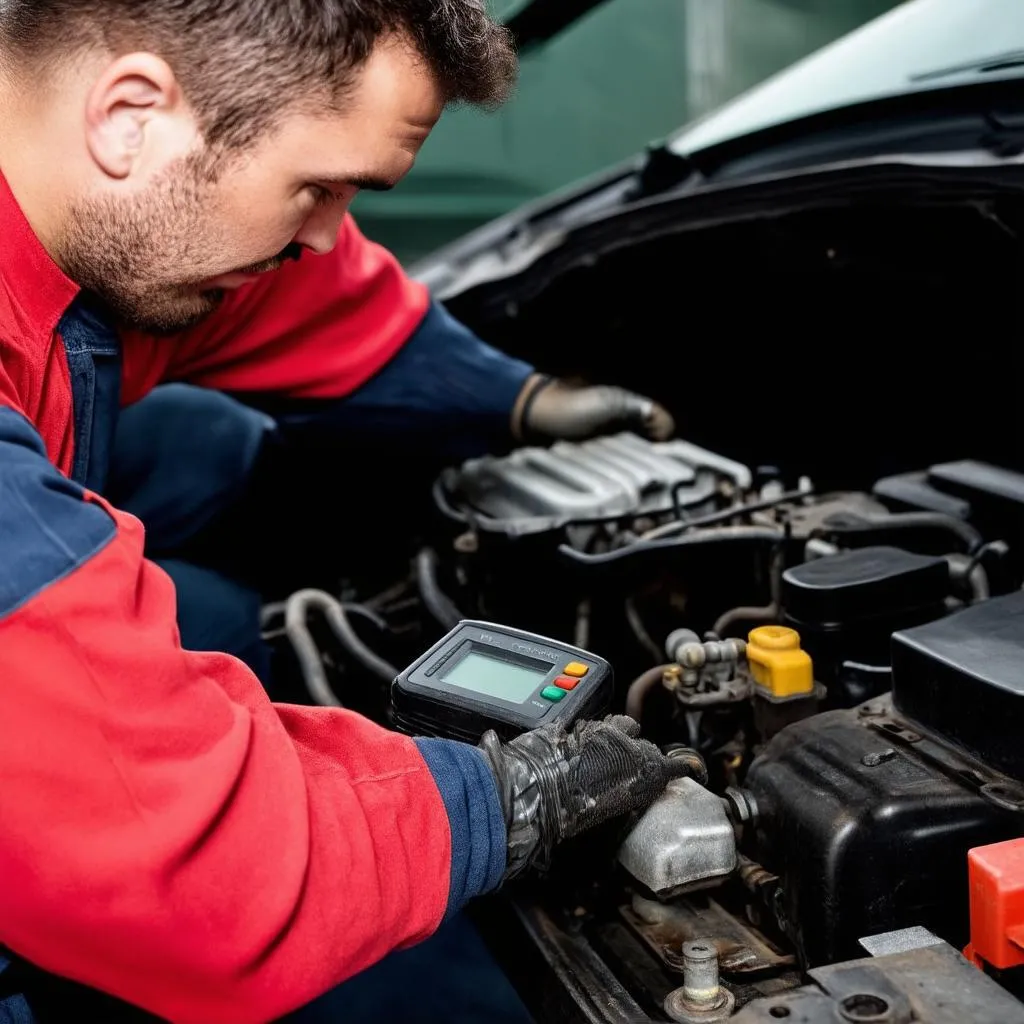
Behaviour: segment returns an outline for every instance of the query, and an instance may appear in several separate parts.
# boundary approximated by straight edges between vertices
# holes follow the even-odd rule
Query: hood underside
[[[911,175],[902,181],[880,172],[876,178],[777,196],[773,203],[762,193],[724,212],[721,205],[701,216],[653,206],[646,218],[610,219],[508,279],[480,285],[448,300],[453,312],[493,343],[557,375],[630,386],[663,402],[676,415],[683,437],[746,465],[756,466],[784,452],[789,472],[810,474],[820,486],[862,484],[912,466],[972,456],[1015,467],[1024,449],[1017,399],[1022,364],[1020,291],[1024,195],[1019,172],[1003,182]]]

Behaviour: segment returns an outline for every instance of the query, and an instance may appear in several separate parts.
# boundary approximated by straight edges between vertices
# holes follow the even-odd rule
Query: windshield
[[[789,68],[676,134],[668,144],[678,154],[690,154],[738,137],[818,113],[876,99],[989,78],[1023,77],[1024,65],[1024,0],[911,0]]]

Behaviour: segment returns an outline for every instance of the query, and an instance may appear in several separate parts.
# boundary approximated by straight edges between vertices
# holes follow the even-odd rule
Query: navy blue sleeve
[[[510,422],[513,406],[534,367],[504,354],[484,342],[435,302],[415,332],[389,363],[357,391],[341,400],[281,400],[267,396],[254,402],[272,414],[286,434],[309,437],[310,430],[321,436],[382,440],[398,439],[405,448],[453,460],[471,457],[507,448],[513,443]]]
[[[115,538],[116,524],[100,506],[86,502],[82,488],[65,477],[48,461],[43,442],[33,426],[19,413],[9,408],[0,407],[0,585],[0,618],[11,614],[49,586],[69,575]]]
[[[0,1001],[0,1024],[35,1024],[34,1017],[23,995],[10,995]],[[11,967],[11,962],[0,950],[0,976]],[[5,978],[0,981],[0,987],[8,980]]]
[[[472,898],[492,890],[499,885],[506,867],[506,828],[494,778],[481,751],[470,745],[447,740],[417,739],[416,744],[436,782],[446,808],[451,832],[451,878],[446,919],[456,913]]]

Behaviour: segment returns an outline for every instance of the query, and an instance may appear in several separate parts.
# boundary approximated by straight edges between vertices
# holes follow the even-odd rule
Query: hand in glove
[[[496,777],[508,831],[507,879],[532,866],[546,867],[555,845],[611,818],[646,809],[661,793],[671,779],[692,773],[693,765],[685,760],[667,758],[653,743],[639,738],[640,726],[631,718],[619,715],[600,721],[580,722],[567,733],[560,725],[543,726],[502,745],[494,731],[486,732],[480,744]]]
[[[581,440],[601,435],[630,430],[655,441],[667,440],[675,431],[673,417],[661,406],[652,400],[615,386],[573,387],[560,380],[533,375],[525,384],[513,411],[512,424],[513,434],[520,439]]]

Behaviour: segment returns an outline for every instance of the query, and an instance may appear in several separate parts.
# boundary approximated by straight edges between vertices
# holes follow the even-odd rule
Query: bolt
[[[712,1007],[720,1001],[719,967],[716,947],[710,941],[691,941],[683,944],[684,965],[683,986],[685,999],[695,1008]]]
[[[475,554],[479,549],[479,539],[475,533],[469,531],[458,536],[454,539],[453,544],[455,551],[461,554]]]
[[[897,753],[895,749],[891,748],[886,749],[878,752],[874,752],[866,754],[862,757],[861,762],[865,767],[876,767],[896,757]]]
[[[730,1018],[735,1005],[735,998],[731,992],[719,984],[719,966],[717,948],[711,940],[694,940],[683,943],[683,985],[669,993],[663,1005],[668,1016],[681,1024],[717,1024]]]

